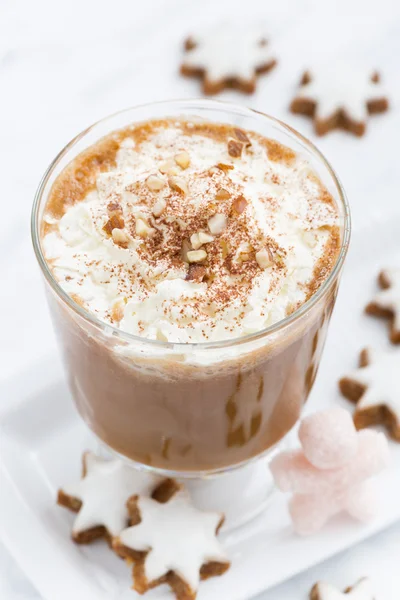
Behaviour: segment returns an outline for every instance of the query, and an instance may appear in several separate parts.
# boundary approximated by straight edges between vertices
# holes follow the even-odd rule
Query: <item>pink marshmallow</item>
[[[376,513],[377,503],[376,490],[369,485],[370,482],[363,482],[363,483],[350,489],[350,491],[338,491],[332,494],[323,496],[318,496],[314,494],[294,494],[289,503],[289,511],[292,519],[294,530],[300,535],[310,535],[317,532],[334,516],[342,512],[346,512],[354,518],[362,522],[366,522],[373,518]]]
[[[365,481],[359,485],[351,488],[348,494],[346,504],[346,511],[354,518],[362,522],[369,522],[375,515],[378,508],[378,497],[376,488],[371,483],[371,481]]]
[[[272,461],[270,467],[277,486],[283,491],[294,493],[289,503],[289,510],[295,531],[304,536],[318,531],[332,516],[344,511],[360,521],[365,521],[371,518],[376,510],[376,493],[366,480],[381,471],[389,462],[389,448],[385,435],[369,430],[356,431],[351,419],[343,409],[333,409],[308,417],[300,427],[299,436],[303,449],[281,452]]]
[[[359,432],[356,456],[349,462],[338,469],[318,469],[307,460],[302,450],[285,451],[277,455],[272,461],[270,467],[276,484],[282,491],[306,494],[314,493],[319,494],[328,493],[333,490],[346,488],[351,485],[355,485],[367,478],[378,473],[388,464],[389,452],[387,441],[384,434],[367,429]]]
[[[356,454],[357,448],[357,433],[350,413],[343,409],[337,407],[325,411],[316,413],[305,418],[302,422],[299,429],[299,437],[305,456],[311,464],[320,469],[328,469],[340,467],[345,464]]]

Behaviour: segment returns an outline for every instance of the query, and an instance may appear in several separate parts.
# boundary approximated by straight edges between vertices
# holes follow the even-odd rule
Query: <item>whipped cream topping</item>
[[[56,278],[67,293],[100,319],[130,333],[152,339],[183,343],[214,341],[238,337],[258,331],[282,319],[305,302],[326,277],[336,258],[338,249],[338,216],[335,204],[305,160],[284,148],[255,134],[213,124],[204,127],[191,122],[166,120],[147,124],[146,135],[125,137],[121,142],[112,169],[97,174],[96,185],[78,202],[65,204],[63,215],[55,220],[50,201],[44,217],[45,229],[43,244],[45,256]]]

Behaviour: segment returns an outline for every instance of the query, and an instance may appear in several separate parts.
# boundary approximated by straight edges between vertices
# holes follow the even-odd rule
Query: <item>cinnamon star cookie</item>
[[[134,496],[128,503],[133,525],[124,530],[114,542],[113,547],[120,556],[134,563],[133,569],[134,589],[141,594],[163,583],[168,583],[174,592],[178,600],[195,600],[200,579],[223,574],[231,566],[217,538],[217,533],[224,519],[222,514],[202,512],[194,507],[187,492],[181,488],[166,504],[161,504],[150,498]]]
[[[120,460],[106,460],[97,456],[91,452],[86,452],[83,456],[83,475],[80,481],[65,486],[59,490],[57,503],[77,513],[72,532],[72,539],[78,543],[89,543],[97,538],[105,537],[109,543],[116,536],[129,524],[129,516],[126,504],[129,497],[133,494],[152,495],[156,494],[160,501],[170,498],[177,485],[171,480],[166,480],[145,472],[139,471],[128,466]]]
[[[181,67],[181,74],[188,76],[195,76],[202,79],[203,92],[208,95],[219,93],[226,88],[234,88],[246,93],[254,93],[256,86],[256,79],[258,74],[265,73],[273,68],[276,64],[276,60],[271,51],[264,36],[232,28],[219,28],[212,30],[205,34],[189,37],[185,43],[185,55]]]
[[[375,600],[375,598],[370,580],[367,578],[363,578],[353,586],[346,589],[343,593],[337,590],[336,588],[329,584],[324,582],[318,582],[313,587],[310,594],[310,600]]]
[[[332,130],[338,128],[348,131],[358,136],[362,136],[365,132],[369,114],[385,112],[389,106],[388,100],[380,82],[380,76],[376,72],[368,75],[343,68],[322,70],[317,73],[306,71],[303,75],[300,87],[290,106],[292,112],[313,117],[315,130],[318,135],[323,135]]]
[[[354,422],[357,429],[380,424],[385,426],[390,436],[396,441],[400,442],[400,351],[387,352],[377,351],[367,348],[362,351],[360,357],[360,368],[342,378],[339,383],[340,390],[344,396],[356,404],[356,409],[354,415]]]
[[[378,280],[379,284],[382,289],[372,300],[366,307],[366,312],[369,314],[391,319],[390,320],[390,340],[396,344],[400,344],[400,269],[384,269],[379,275]]]

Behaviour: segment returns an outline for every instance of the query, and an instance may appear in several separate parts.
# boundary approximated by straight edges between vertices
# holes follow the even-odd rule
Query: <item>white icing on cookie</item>
[[[257,69],[274,62],[274,57],[270,50],[269,44],[262,44],[265,37],[257,32],[243,30],[236,27],[218,27],[204,34],[197,35],[191,38],[196,43],[196,47],[186,52],[183,61],[183,66],[193,69],[205,69],[207,81],[215,83],[231,78],[237,79],[244,83],[253,82]]]
[[[334,69],[328,68],[316,72],[310,71],[311,81],[302,85],[296,95],[296,99],[305,99],[316,103],[315,117],[319,120],[327,120],[341,110],[345,112],[348,118],[358,123],[365,123],[368,116],[367,102],[384,99],[386,95],[379,82],[375,83],[371,80],[371,74],[350,69],[342,65]]]
[[[400,351],[381,352],[368,348],[367,350],[368,366],[359,368],[346,376],[347,379],[352,380],[367,388],[357,403],[357,411],[373,407],[383,405],[389,409],[400,424]]]
[[[79,533],[96,526],[104,526],[110,535],[117,536],[127,525],[129,517],[126,504],[129,497],[136,494],[150,495],[162,480],[155,476],[129,467],[119,460],[105,460],[88,451],[84,456],[86,475],[79,482],[62,487],[62,491],[67,495],[78,499],[82,502],[82,506],[75,520],[73,527],[73,533]]]
[[[395,334],[400,334],[400,269],[393,268],[382,271],[383,278],[387,281],[390,287],[381,291],[372,299],[372,303],[382,309],[392,311],[394,319],[392,327]]]
[[[189,585],[193,591],[197,590],[200,578],[200,570],[201,566],[211,561],[222,563],[227,563],[228,559],[216,536],[216,531],[223,515],[216,513],[208,513],[200,511],[191,504],[189,495],[185,490],[181,490],[166,503],[159,503],[150,498],[139,497],[138,503],[141,519],[139,524],[128,528],[120,533],[120,542],[127,547],[137,551],[149,551],[144,562],[145,575],[149,583],[156,580],[171,570]]]
[[[374,600],[374,594],[371,582],[368,578],[363,578],[352,588],[350,592],[344,593],[341,592],[328,583],[320,582],[316,585],[317,595],[317,600]]]

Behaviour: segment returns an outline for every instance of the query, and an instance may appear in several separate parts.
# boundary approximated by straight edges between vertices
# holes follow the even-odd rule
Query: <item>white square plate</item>
[[[69,539],[72,515],[55,504],[56,491],[60,485],[79,476],[80,457],[83,450],[93,445],[89,434],[75,412],[62,376],[60,364],[52,358],[2,387],[0,396],[5,402],[0,414],[0,441],[1,445],[0,484],[1,495],[0,536],[45,600],[68,600],[79,597],[88,600],[133,600],[139,596],[129,588],[131,583],[129,568],[101,542],[85,547],[74,545]],[[378,478],[381,501],[379,516],[367,526],[356,523],[345,517],[335,519],[318,535],[308,538],[299,538],[293,534],[287,512],[285,496],[276,493],[269,508],[259,517],[243,527],[225,534],[222,538],[232,560],[232,567],[226,575],[201,583],[198,600],[245,600],[381,530],[400,518],[400,445],[391,443],[392,462],[390,468]],[[353,408],[339,397],[336,380],[356,364],[359,350],[366,344],[389,348],[385,323],[363,315],[362,310],[375,288],[375,276],[381,267],[400,263],[397,226],[395,220],[355,233],[320,372],[307,409],[313,410],[337,403]],[[166,586],[147,593],[149,600],[171,598]],[[384,241],[377,236],[377,230],[385,233]]]

